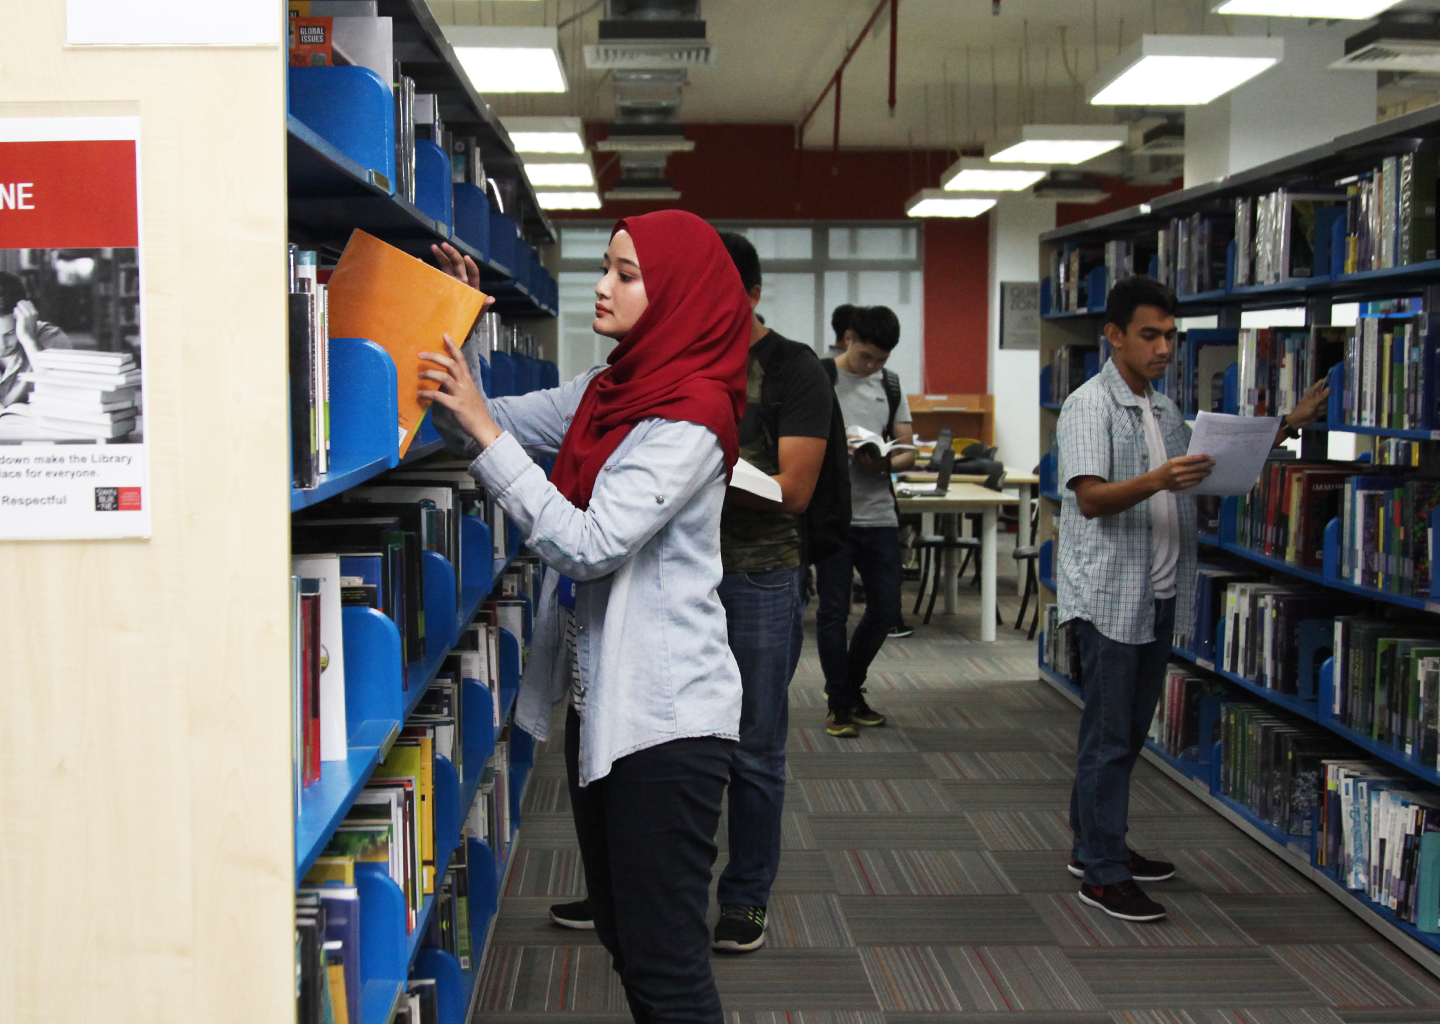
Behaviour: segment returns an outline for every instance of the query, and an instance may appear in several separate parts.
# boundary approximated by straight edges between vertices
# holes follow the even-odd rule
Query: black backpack
[[[849,459],[843,415],[832,388],[832,411],[826,452],[812,497],[806,511],[797,517],[804,564],[814,564],[836,552],[848,540],[851,514]],[[810,347],[771,333],[756,346],[768,346],[756,354],[764,371],[760,400],[761,422],[773,443],[777,443],[781,402],[776,390],[776,383],[787,369],[791,358],[817,358]]]

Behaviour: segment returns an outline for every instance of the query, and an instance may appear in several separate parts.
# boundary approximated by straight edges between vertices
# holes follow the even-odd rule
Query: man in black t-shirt
[[[740,455],[779,483],[784,497],[779,505],[738,489],[729,488],[721,520],[721,546],[724,571],[719,593],[727,612],[730,646],[740,668],[742,683],[741,737],[733,755],[729,790],[729,857],[716,892],[722,915],[715,929],[714,948],[730,952],[748,952],[764,944],[766,905],[779,864],[788,723],[788,687],[798,660],[802,637],[801,586],[805,569],[798,517],[809,504],[825,455],[833,407],[833,389],[816,355],[787,341],[754,318],[747,384],[747,408],[740,426]],[[761,297],[761,265],[752,244],[740,234],[721,232],[754,307]],[[765,387],[765,368],[773,362],[784,376]],[[774,353],[783,345],[799,350],[782,362],[774,362]],[[777,410],[762,409],[762,391]]]

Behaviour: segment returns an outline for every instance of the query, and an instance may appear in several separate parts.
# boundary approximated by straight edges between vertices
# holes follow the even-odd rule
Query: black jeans
[[[1077,765],[1071,800],[1070,823],[1074,836],[1072,857],[1085,863],[1084,882],[1093,885],[1112,884],[1130,878],[1127,838],[1130,777],[1149,730],[1163,686],[1167,662],[1171,652],[1176,600],[1172,598],[1155,601],[1154,641],[1144,644],[1121,643],[1103,635],[1087,620],[1073,621],[1080,656],[1085,701],[1077,744]]]
[[[890,629],[901,621],[902,562],[898,527],[850,527],[848,542],[838,551],[815,565],[819,602],[816,622],[817,646],[826,685],[830,710],[849,712],[860,699],[869,666],[883,644]],[[846,625],[850,610],[852,569],[858,571],[866,594],[866,609],[846,647]]]
[[[710,940],[706,919],[712,866],[718,853],[715,838],[734,742],[714,737],[679,739],[642,750],[615,761],[608,775],[583,788],[577,784],[580,720],[572,707],[567,714],[565,752],[573,814],[597,935],[611,954],[637,1024],[723,1024],[724,1017],[710,965]]]

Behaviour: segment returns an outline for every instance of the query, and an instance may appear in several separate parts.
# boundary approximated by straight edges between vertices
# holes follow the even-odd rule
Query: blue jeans
[[[1069,823],[1074,834],[1072,857],[1085,863],[1084,882],[1099,886],[1130,879],[1127,839],[1130,776],[1144,744],[1163,688],[1166,667],[1171,651],[1176,601],[1171,598],[1155,602],[1154,641],[1144,644],[1125,644],[1108,638],[1086,619],[1072,622],[1078,644],[1085,701],[1078,735],[1076,775],[1072,791]]]
[[[729,786],[729,860],[718,884],[718,903],[765,907],[780,863],[781,831],[786,776],[785,751],[788,727],[788,688],[798,661],[802,638],[802,605],[800,599],[803,567],[778,571],[724,573],[718,592],[726,611],[730,646],[739,666],[742,684],[742,704],[738,741],[731,760]]]
[[[902,562],[898,527],[850,527],[848,542],[838,551],[816,565],[816,586],[819,598],[816,625],[818,651],[824,676],[830,710],[848,713],[859,702],[869,666],[883,644],[890,629],[901,621]],[[846,626],[850,609],[852,569],[859,572],[866,598],[866,608],[847,645]]]

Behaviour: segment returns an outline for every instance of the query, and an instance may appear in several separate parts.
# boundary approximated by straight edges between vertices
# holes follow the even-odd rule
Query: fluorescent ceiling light
[[[1300,17],[1316,19],[1348,19],[1363,20],[1371,18],[1396,5],[1400,0],[1225,0],[1211,8],[1216,13],[1230,15],[1244,15],[1286,17]]]
[[[540,191],[536,193],[538,203],[542,209],[599,209],[602,205],[599,195],[594,191]]]
[[[535,188],[552,187],[594,187],[596,183],[591,165],[587,162],[552,163],[548,162],[526,162],[524,166],[527,176]]]
[[[960,194],[940,189],[924,189],[912,196],[906,205],[906,216],[918,218],[949,217],[973,217],[984,213],[996,205],[996,197],[992,195]]]
[[[975,191],[988,192],[1024,190],[1047,176],[1047,171],[1033,166],[1008,166],[974,158],[962,158],[944,172],[941,177],[940,186],[947,191]]]
[[[1072,165],[1082,163],[1119,147],[1129,140],[1129,129],[1124,125],[1027,125],[992,146],[987,146],[986,156],[994,163],[1010,163],[1056,165]]]
[[[518,154],[581,154],[586,151],[582,122],[579,117],[517,117],[502,117],[502,123]]]
[[[557,29],[552,27],[475,26],[444,26],[444,33],[475,89],[482,94],[511,93],[564,93],[568,88],[560,58]]]
[[[1181,106],[1206,104],[1246,82],[1278,63],[1283,57],[1283,39],[1254,36],[1182,36],[1144,34],[1087,83],[1087,97],[1093,105]]]

